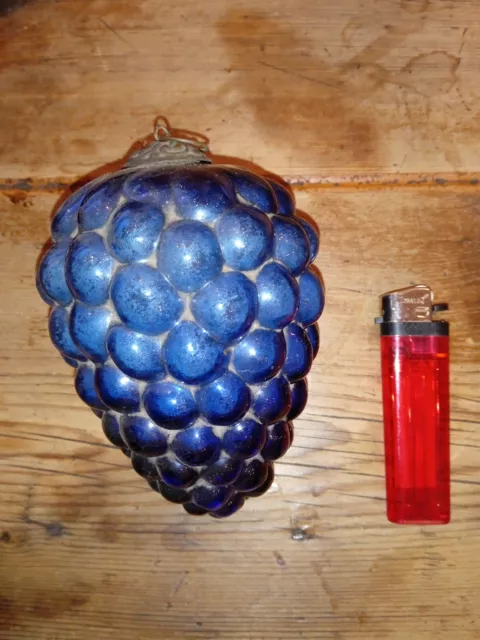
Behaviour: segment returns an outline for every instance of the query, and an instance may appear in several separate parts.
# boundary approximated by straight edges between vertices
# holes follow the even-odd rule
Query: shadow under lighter
[[[433,304],[433,292],[423,284],[387,293],[382,296],[382,317],[376,319],[376,323],[381,325],[381,350],[387,504],[387,517],[392,522],[402,524],[447,524],[450,519],[449,389],[449,322],[431,319],[433,313],[449,309],[447,304]]]

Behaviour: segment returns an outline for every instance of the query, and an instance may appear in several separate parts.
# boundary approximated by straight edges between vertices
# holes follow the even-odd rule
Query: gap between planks
[[[463,189],[480,187],[480,174],[470,173],[415,173],[389,174],[374,173],[370,174],[309,176],[280,176],[297,191],[304,191],[318,189],[368,189],[429,188],[446,189],[450,188]],[[43,192],[60,192],[75,184],[83,182],[81,178],[72,178],[71,180],[63,178],[49,179],[11,179],[5,178],[0,180],[0,191],[7,195],[11,192],[19,191],[28,193]]]

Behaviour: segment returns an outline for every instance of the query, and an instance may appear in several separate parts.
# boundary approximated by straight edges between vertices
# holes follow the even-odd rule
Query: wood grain
[[[176,125],[210,135],[215,152],[249,159],[281,174],[311,179],[321,176],[408,172],[478,172],[479,102],[478,61],[480,53],[480,20],[476,1],[416,0],[296,0],[266,0],[260,5],[250,0],[200,2],[192,0],[178,2],[90,0],[79,4],[74,0],[35,0],[3,19],[0,26],[1,84],[9,89],[0,95],[3,128],[0,177],[75,177],[124,154],[132,142],[151,130],[153,119],[163,113]]]
[[[477,3],[439,0],[296,0],[177,2],[111,0],[14,2],[0,4],[0,110],[0,479],[0,640],[195,640],[432,640],[476,640],[480,635],[479,429],[480,345],[480,185],[478,173],[479,23]],[[76,398],[71,371],[54,350],[47,335],[47,310],[34,289],[35,264],[48,235],[51,212],[71,181],[122,156],[134,141],[147,135],[156,116],[168,115],[174,125],[210,135],[214,152],[257,163],[293,182],[299,208],[313,216],[323,233],[318,264],[327,285],[327,305],[321,324],[321,350],[310,376],[310,401],[296,425],[295,445],[277,466],[276,481],[269,493],[226,521],[192,517],[155,495],[129,467],[129,461],[105,441],[98,419]],[[385,511],[378,330],[373,323],[382,291],[424,281],[451,306],[452,523],[445,527],[392,526],[386,520]]]

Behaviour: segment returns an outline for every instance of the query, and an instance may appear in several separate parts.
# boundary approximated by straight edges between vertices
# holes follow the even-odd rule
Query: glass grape
[[[307,376],[320,345],[317,321],[324,308],[323,280],[312,265],[320,245],[315,225],[296,215],[294,197],[288,185],[237,167],[203,165],[172,168],[130,168],[87,184],[64,201],[52,221],[52,243],[38,265],[37,284],[40,295],[51,308],[49,323],[51,340],[64,359],[75,368],[75,387],[82,400],[100,416],[105,439],[128,455],[134,470],[159,494],[192,514],[225,518],[239,511],[248,499],[266,493],[274,480],[274,462],[285,454],[293,442],[293,421],[307,405]]]

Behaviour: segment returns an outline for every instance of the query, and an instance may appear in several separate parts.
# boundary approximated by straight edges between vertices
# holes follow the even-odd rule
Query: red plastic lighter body
[[[447,524],[450,518],[449,390],[449,326],[447,322],[432,320],[432,312],[447,309],[446,305],[433,305],[433,294],[427,286],[419,285],[383,295],[383,317],[377,320],[381,325],[381,352],[387,505],[387,517],[392,522],[402,524]]]

